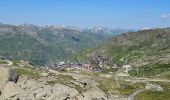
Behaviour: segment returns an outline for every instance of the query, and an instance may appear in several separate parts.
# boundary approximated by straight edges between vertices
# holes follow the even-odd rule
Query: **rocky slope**
[[[5,64],[1,64],[0,67],[0,100],[51,100],[65,100],[69,99],[74,100],[89,100],[93,98],[103,99],[106,98],[104,92],[100,90],[97,86],[97,82],[93,81],[92,77],[88,77],[83,75],[79,75],[72,73],[62,73],[52,70],[36,68],[32,66],[25,63],[23,63],[19,65],[24,65],[24,67],[15,67],[12,65],[9,66]]]
[[[113,72],[109,74],[105,75],[100,73],[91,72],[87,70],[83,69],[78,69],[68,68],[63,71],[57,71],[49,69],[36,67],[36,66],[29,65],[28,63],[21,61],[23,62],[14,63],[10,65],[9,64],[0,64],[0,80],[1,78],[0,85],[0,99],[3,100],[115,100],[126,100],[127,98],[120,95],[126,95],[135,88],[123,94],[119,91],[122,91],[117,82],[113,83],[111,82],[114,82],[113,75],[112,77]]]
[[[126,77],[117,75],[122,71],[113,70],[109,70],[101,72],[94,72],[86,69],[78,68],[66,68],[62,71],[58,71],[46,68],[33,66],[24,61],[16,62],[18,63],[5,60],[1,60],[0,69],[0,100],[133,100],[140,97],[135,97],[140,93],[145,91],[150,92],[153,94],[157,93],[157,92],[166,94],[162,97],[164,100],[168,100],[167,96],[169,92],[169,88],[164,87],[164,84],[168,85],[170,82],[170,80],[164,79],[160,79],[144,78],[142,79],[130,76]],[[163,84],[162,86],[162,82],[166,82]],[[139,100],[145,100],[144,98]]]

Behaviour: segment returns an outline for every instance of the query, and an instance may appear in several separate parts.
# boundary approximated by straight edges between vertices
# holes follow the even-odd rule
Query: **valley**
[[[128,31],[129,30],[118,30],[110,29],[102,27],[97,27],[90,29],[79,29],[69,26],[46,26],[42,27],[34,25],[27,24],[15,25],[4,24],[0,24],[0,55],[7,57],[12,60],[23,60],[28,61],[33,64],[43,66],[55,63],[57,61],[64,61],[69,60],[71,56],[80,51],[84,49],[91,48],[99,44],[103,41],[104,41],[117,34]]]
[[[27,100],[31,99],[36,100],[104,100],[169,100],[170,72],[170,61],[169,57],[170,43],[169,45],[170,37],[170,28],[165,28],[163,29],[157,29],[143,30],[136,32],[130,32],[113,36],[113,38],[109,39],[104,42],[95,42],[96,44],[100,43],[92,48],[83,49],[74,53],[73,55],[65,56],[69,58],[65,58],[59,60],[54,57],[54,61],[46,65],[41,65],[40,57],[42,53],[46,59],[52,57],[48,55],[52,54],[49,50],[56,47],[52,47],[51,42],[53,41],[52,37],[44,37],[42,32],[37,38],[37,33],[33,35],[29,34],[30,40],[28,37],[24,38],[28,33],[21,34],[17,34],[6,36],[2,35],[1,40],[4,40],[4,41],[0,43],[3,48],[7,48],[6,51],[9,51],[8,47],[3,47],[5,43],[14,43],[12,42],[5,42],[5,39],[15,40],[16,45],[8,44],[7,45],[11,47],[16,46],[8,57],[2,54],[0,62],[0,79],[2,80],[0,83],[0,99],[15,100]],[[71,39],[73,39],[74,43],[82,41],[83,38],[76,38],[77,34],[82,34],[76,32],[74,37],[71,36]],[[29,57],[32,59],[37,59],[38,63],[33,64],[32,60],[28,59]],[[23,55],[19,53],[17,49],[25,50]],[[34,46],[35,43],[37,45],[28,51],[27,47]],[[58,29],[63,31],[70,30],[68,29]],[[30,52],[36,50],[35,55]],[[22,58],[16,58],[16,61],[15,56],[19,56]],[[33,57],[37,55],[38,59]],[[26,45],[29,40],[29,44],[30,45]],[[34,42],[32,44],[31,46],[30,42]],[[51,56],[58,56],[54,54]],[[31,31],[33,26],[28,26],[31,27]],[[17,48],[21,46],[25,47]],[[48,49],[45,54],[45,50]],[[46,62],[41,61],[45,64]],[[89,42],[91,46],[93,45]],[[18,53],[16,55],[16,50]],[[56,53],[60,52],[55,51]],[[43,28],[43,32],[45,32]],[[72,44],[68,44],[71,46]],[[29,53],[29,55],[25,54]],[[21,55],[24,57],[23,59]],[[47,46],[48,48],[44,47]]]
[[[170,0],[0,0],[0,100],[170,100],[170,5]]]

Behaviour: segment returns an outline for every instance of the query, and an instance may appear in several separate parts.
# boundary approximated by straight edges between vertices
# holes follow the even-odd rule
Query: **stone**
[[[1,79],[0,84],[0,90],[2,90],[2,89],[7,82],[10,81],[17,82],[17,81],[19,77],[14,69],[8,68],[9,67],[4,67],[0,66],[0,81]]]
[[[9,76],[9,81],[14,81],[16,83],[18,80],[19,79],[19,75],[17,74],[15,69],[9,69],[9,73],[10,77]]]
[[[53,94],[57,97],[55,98],[60,98],[57,100],[62,100],[68,97],[72,98],[70,97],[76,97],[78,95],[78,91],[76,89],[72,88],[69,87],[61,84],[55,84],[55,86],[53,88]]]
[[[28,88],[32,88],[33,86],[40,85],[35,81],[37,80],[31,79],[29,80],[27,80],[25,84],[26,87]]]
[[[5,85],[8,80],[9,76],[10,77],[9,73],[9,69],[7,68],[3,68],[5,67],[0,66],[0,90],[2,90],[2,89]]]
[[[47,100],[56,100],[56,96],[54,94],[50,94],[50,96],[45,99]]]
[[[102,100],[103,99],[103,100],[107,100],[107,98],[105,97],[105,94],[102,92],[101,91],[90,91],[82,94],[84,98],[83,98],[83,100],[93,100],[94,99],[95,100],[96,99],[96,100]],[[95,98],[95,99],[94,98]]]
[[[41,76],[46,77],[50,74],[47,73],[41,73]]]
[[[7,82],[2,92],[3,96],[7,99],[12,98],[10,97],[14,97],[20,93],[24,92],[23,91],[19,86],[16,86],[18,85],[12,82]]]
[[[25,76],[19,76],[19,78],[17,82],[17,84],[21,86],[22,85],[26,84],[26,81],[29,79]]]
[[[160,85],[156,84],[153,84],[147,83],[145,87],[147,90],[155,91],[159,91],[157,92],[162,91],[163,91],[163,89]]]
[[[50,73],[58,75],[59,73],[59,72],[51,69],[48,70],[49,72]]]
[[[46,91],[42,91],[38,93],[37,93],[35,97],[37,98],[35,99],[39,99],[37,100],[44,98],[42,97],[46,97],[47,96],[47,92]]]

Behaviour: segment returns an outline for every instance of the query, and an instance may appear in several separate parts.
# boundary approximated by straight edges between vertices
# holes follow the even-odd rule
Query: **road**
[[[13,65],[13,62],[8,60],[0,60],[0,61],[4,61],[8,62],[8,64],[4,64],[9,66]]]
[[[133,77],[129,77],[125,75],[119,76],[120,75],[125,72],[123,71],[125,70],[119,70],[116,75],[118,76],[114,77],[117,79],[115,80],[121,80],[129,82],[139,82],[147,84],[147,83],[152,82],[169,82],[170,84],[170,80],[165,79],[161,79],[157,78],[158,79],[146,78],[141,78]],[[127,97],[127,100],[134,100],[136,95],[137,95],[142,92],[146,90],[147,89],[140,89],[138,90],[137,90],[131,94]],[[127,73],[128,75],[128,72]]]
[[[146,90],[144,89],[139,89],[141,90],[137,90],[130,95],[128,97],[129,100],[134,100],[135,96],[144,91]]]

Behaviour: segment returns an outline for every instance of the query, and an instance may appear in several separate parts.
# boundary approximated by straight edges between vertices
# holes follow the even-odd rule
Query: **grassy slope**
[[[169,71],[170,71],[170,63],[162,64],[157,63],[155,64],[151,64],[143,66],[138,67],[138,72],[137,74],[137,69],[134,69],[130,71],[130,74],[133,76],[137,76],[144,77],[142,76],[147,77],[157,77],[170,79],[169,74],[170,76],[170,73],[166,73]]]
[[[113,62],[119,65],[128,64],[139,66],[144,65],[148,63],[153,63],[163,60],[161,61],[165,61],[169,59],[170,51],[170,29],[166,28],[168,29],[159,29],[147,30],[136,32],[131,32],[117,36],[114,37],[108,41],[97,47],[90,50],[82,51],[81,53],[77,54],[75,58],[79,58],[82,59],[95,56],[98,55],[103,55],[112,58]]]
[[[134,99],[139,100],[169,100],[170,92],[170,84],[169,83],[165,83],[159,82],[161,83],[157,83],[160,84],[164,89],[165,90],[161,92],[157,92],[149,91],[150,90],[146,91],[142,92],[142,93],[135,97],[137,98]]]

